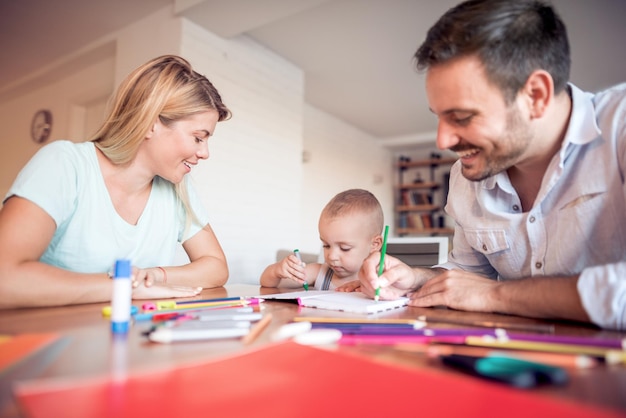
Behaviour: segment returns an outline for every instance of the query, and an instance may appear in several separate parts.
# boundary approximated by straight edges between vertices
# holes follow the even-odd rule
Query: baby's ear
[[[382,235],[377,235],[372,238],[371,247],[372,252],[378,251],[381,249],[383,240]]]

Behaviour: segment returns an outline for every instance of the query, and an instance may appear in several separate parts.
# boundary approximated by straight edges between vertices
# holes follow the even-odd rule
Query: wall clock
[[[38,143],[42,143],[46,141],[49,137],[51,132],[52,126],[52,113],[48,110],[43,109],[36,112],[33,117],[31,124],[31,137],[34,142]]]

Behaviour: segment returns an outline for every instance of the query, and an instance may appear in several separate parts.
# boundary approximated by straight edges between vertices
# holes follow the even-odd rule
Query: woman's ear
[[[147,133],[146,134],[145,138],[148,139],[152,138],[158,128],[158,122],[159,124],[158,118],[151,126]]]

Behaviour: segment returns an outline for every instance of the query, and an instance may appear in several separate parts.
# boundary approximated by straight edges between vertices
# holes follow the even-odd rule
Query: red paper
[[[516,389],[462,375],[433,370],[388,365],[354,354],[325,350],[284,342],[223,359],[162,371],[131,375],[123,382],[116,382],[111,378],[87,381],[73,380],[51,384],[40,382],[19,385],[16,394],[25,416],[36,418],[50,417],[81,418],[113,417],[117,418],[158,417],[283,417],[288,418],[370,416],[391,417],[395,416],[488,417],[570,417],[624,417],[618,411],[596,408],[530,391]]]
[[[56,340],[58,336],[57,334],[49,333],[42,333],[40,334],[23,334],[12,337],[8,337],[0,343],[0,371],[2,371],[6,368],[20,361]]]

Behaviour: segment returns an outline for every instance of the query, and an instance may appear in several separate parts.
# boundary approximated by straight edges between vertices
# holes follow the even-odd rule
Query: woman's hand
[[[135,285],[133,282],[133,287],[132,299],[156,299],[173,298],[190,297],[198,295],[202,291],[201,287],[194,287],[160,284],[154,284],[150,286],[146,286],[145,281],[141,281]]]
[[[143,283],[144,287],[150,287],[156,284],[167,284],[167,277],[166,273],[162,267],[156,267],[143,269],[133,266],[132,271],[132,280],[133,288],[136,288],[139,284]]]

